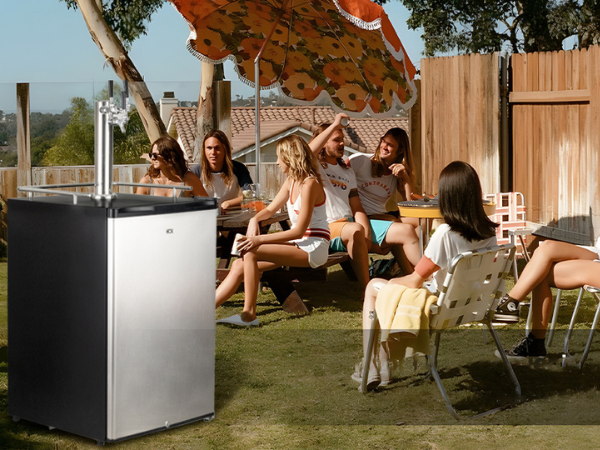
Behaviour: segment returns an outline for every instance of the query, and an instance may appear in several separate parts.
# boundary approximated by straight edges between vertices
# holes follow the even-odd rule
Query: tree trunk
[[[201,63],[201,81],[196,118],[196,133],[193,160],[195,162],[200,162],[202,147],[202,143],[205,135],[210,131],[215,128],[215,119],[213,99],[213,91],[212,86],[214,75],[214,65],[203,61]]]
[[[130,92],[150,141],[152,142],[161,136],[166,134],[166,129],[160,117],[158,109],[142,77],[129,57],[120,40],[114,32],[106,23],[96,1],[92,0],[76,0],[80,10],[88,27],[92,38],[120,79],[128,81]]]

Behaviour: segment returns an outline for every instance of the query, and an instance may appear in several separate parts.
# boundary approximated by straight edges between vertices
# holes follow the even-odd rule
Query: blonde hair
[[[302,138],[296,135],[292,135],[280,139],[277,144],[277,154],[289,168],[289,176],[296,181],[302,184],[307,177],[314,176],[321,185],[322,181],[319,172],[318,163],[306,141]]]

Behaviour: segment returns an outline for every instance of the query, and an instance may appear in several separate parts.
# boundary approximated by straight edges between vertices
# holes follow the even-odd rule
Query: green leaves
[[[109,27],[115,31],[123,43],[126,49],[129,51],[133,42],[139,37],[147,34],[147,25],[151,20],[152,14],[161,8],[166,0],[102,0],[102,14]],[[74,0],[60,0],[66,3],[69,9],[77,9],[77,2]]]
[[[424,32],[422,36],[425,42],[425,57],[456,51],[460,53],[489,53],[509,47],[512,52],[554,51],[561,50],[563,39],[573,35],[579,35],[579,47],[585,47],[600,42],[600,0],[404,0],[400,0],[412,13],[407,23],[410,29],[423,28]]]
[[[82,97],[76,97],[71,99],[71,106],[68,111],[70,115],[70,120],[58,137],[51,148],[45,151],[41,165],[54,166],[94,165],[94,106]],[[129,121],[126,125],[126,133],[122,134],[118,126],[113,129],[114,148],[113,152],[115,164],[132,164],[139,163],[140,155],[150,148],[150,143],[136,108],[129,113]],[[101,100],[108,97],[101,93],[107,90],[106,86],[98,96]]]

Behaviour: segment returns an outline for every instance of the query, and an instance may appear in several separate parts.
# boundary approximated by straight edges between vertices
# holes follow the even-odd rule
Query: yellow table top
[[[428,219],[443,219],[438,205],[436,204],[428,205],[410,206],[402,205],[402,202],[398,204],[399,211],[401,216],[406,217]],[[496,207],[496,203],[484,203],[484,210],[488,216],[495,214]]]

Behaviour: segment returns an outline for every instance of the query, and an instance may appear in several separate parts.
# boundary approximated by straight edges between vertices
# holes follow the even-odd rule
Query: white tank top
[[[330,239],[330,234],[327,220],[326,203],[325,199],[321,204],[315,205],[308,227],[303,237],[316,237],[328,240]],[[292,205],[291,200],[291,195],[295,181],[293,179],[290,187],[290,196],[287,202],[287,207],[290,220],[292,224],[293,229],[296,225],[301,206],[301,191],[296,200]]]

